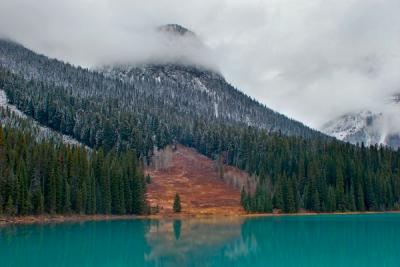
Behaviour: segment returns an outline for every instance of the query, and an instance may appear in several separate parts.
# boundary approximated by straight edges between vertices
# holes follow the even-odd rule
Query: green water
[[[365,267],[374,266],[400,266],[400,214],[372,214],[370,215],[335,215],[251,218],[245,219],[163,221],[149,220],[111,221],[60,224],[52,225],[9,226],[0,228],[0,266],[134,266],[308,266],[360,266]]]

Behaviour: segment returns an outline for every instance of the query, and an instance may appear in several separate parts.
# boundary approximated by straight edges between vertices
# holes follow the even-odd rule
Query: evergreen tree
[[[278,179],[278,180],[274,189],[275,191],[273,199],[273,206],[277,209],[283,209],[283,204],[284,206],[283,199],[283,187],[282,185],[283,183],[281,175]]]
[[[336,206],[339,211],[345,211],[346,207],[345,195],[344,186],[344,180],[342,171],[340,166],[338,164],[338,167],[336,171],[336,199],[337,203]]]
[[[5,209],[5,213],[10,216],[12,216],[16,214],[16,209],[13,198],[10,194],[10,196],[8,198]]]
[[[328,193],[327,211],[329,212],[333,212],[336,211],[336,197],[335,188],[334,190],[333,186],[329,186]]]
[[[363,188],[359,183],[357,187],[357,191],[356,206],[357,210],[362,211],[366,210],[365,209],[364,197]]]
[[[178,193],[176,193],[173,204],[173,210],[176,214],[177,213],[181,212],[181,202],[180,197]]]

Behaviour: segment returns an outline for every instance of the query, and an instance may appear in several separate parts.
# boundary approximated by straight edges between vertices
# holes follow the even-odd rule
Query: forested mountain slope
[[[6,90],[9,100],[38,121],[64,133],[72,136],[92,147],[106,146],[106,150],[114,146],[133,147],[145,157],[154,145],[161,147],[175,139],[180,140],[183,126],[186,132],[193,132],[197,120],[205,120],[219,124],[244,126],[251,125],[286,134],[307,137],[319,136],[323,135],[260,105],[232,87],[217,73],[193,67],[173,65],[153,66],[130,69],[128,82],[116,74],[116,69],[107,71],[107,76],[118,76],[117,79],[107,78],[103,74],[76,67],[39,55],[13,42],[2,40],[0,44],[0,66],[7,77],[11,77],[11,87],[23,87],[24,93],[17,94],[17,90]],[[108,143],[104,140],[108,130],[117,130],[116,135]],[[137,132],[131,133],[129,128],[132,123],[136,125]]]
[[[5,91],[10,102],[22,111],[48,127],[73,137],[92,148],[101,149],[108,153],[128,153],[132,151],[147,165],[153,153],[154,147],[161,148],[176,142],[194,148],[203,155],[237,167],[255,176],[257,185],[254,191],[245,186],[242,193],[242,203],[247,211],[271,211],[275,209],[294,212],[304,209],[316,211],[383,210],[400,208],[400,188],[399,153],[386,148],[370,147],[357,147],[334,140],[261,106],[226,83],[220,75],[200,68],[174,64],[113,67],[104,70],[106,74],[90,71],[38,55],[12,42],[0,41],[0,88]]]
[[[271,132],[281,132],[286,135],[293,135],[307,137],[313,137],[321,135],[321,134],[307,127],[301,123],[288,118],[262,105],[236,89],[231,85],[218,73],[214,71],[205,69],[200,66],[192,66],[173,64],[147,64],[136,66],[110,66],[103,69],[103,73],[108,77],[116,78],[122,81],[135,86],[143,93],[154,96],[163,100],[163,104],[175,108],[178,113],[190,114],[211,119],[219,122],[228,123],[236,123],[249,126],[259,127]]]
[[[208,47],[201,41],[195,33],[179,25],[173,24],[168,24],[158,28],[158,34],[162,37],[160,41],[166,40],[167,52],[165,58],[170,53],[174,54],[173,48],[177,47],[183,51],[174,58],[170,58],[166,61],[162,59],[153,59],[143,63],[132,64],[128,63],[108,65],[99,69],[108,77],[115,78],[133,86],[142,94],[151,95],[162,100],[165,106],[174,107],[177,112],[206,118],[225,123],[233,123],[265,129],[270,132],[281,132],[286,135],[308,137],[320,136],[321,134],[307,127],[301,123],[288,118],[272,110],[252,99],[229,84],[216,68],[209,63]],[[202,56],[206,57],[200,62],[193,61],[192,57],[196,58]]]
[[[226,123],[238,123],[265,128],[270,131],[280,131],[285,134],[311,137],[321,134],[299,123],[269,109],[235,89],[218,73],[199,67],[166,64],[162,65],[142,65],[137,67],[123,66],[111,66],[102,69],[106,76],[113,78],[108,79],[99,73],[72,66],[34,53],[17,44],[2,40],[0,44],[0,66],[16,74],[22,75],[24,78],[64,87],[70,89],[72,94],[78,94],[82,97],[101,96],[112,96],[119,99],[122,105],[133,106],[137,112],[143,111],[143,105],[151,106],[155,109],[171,109],[184,115],[207,118]]]
[[[17,128],[21,131],[30,132],[35,138],[35,140],[39,142],[44,141],[53,141],[58,143],[62,143],[73,146],[82,146],[89,150],[91,149],[78,141],[70,137],[71,136],[64,135],[48,127],[42,125],[32,118],[27,116],[15,106],[8,103],[8,100],[4,91],[0,89],[0,122],[3,126],[8,127]]]

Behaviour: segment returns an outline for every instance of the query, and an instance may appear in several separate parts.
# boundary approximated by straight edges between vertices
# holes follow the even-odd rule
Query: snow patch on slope
[[[19,117],[23,119],[27,119],[27,116],[15,106],[8,103],[8,100],[6,94],[3,90],[0,90],[0,107],[2,107],[8,109]]]
[[[219,115],[218,112],[218,104],[219,103],[215,102],[214,103],[215,116],[217,119]]]
[[[14,105],[8,103],[7,95],[4,90],[0,90],[0,107],[10,111],[18,117],[25,120],[29,120],[33,127],[38,130],[39,134],[38,138],[56,138],[60,140],[65,144],[73,146],[83,146],[88,149],[91,149],[72,137],[67,135],[61,134],[47,127],[40,124],[36,121],[30,118],[26,115]],[[6,118],[0,117],[0,122],[5,122]]]

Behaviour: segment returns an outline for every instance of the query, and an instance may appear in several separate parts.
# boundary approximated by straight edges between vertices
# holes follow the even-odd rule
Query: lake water
[[[366,267],[373,266],[400,267],[400,214],[369,214],[367,215],[331,215],[309,216],[265,217],[242,219],[174,220],[168,221],[146,220],[108,221],[45,225],[11,226],[0,228],[0,266],[53,266],[219,266],[336,266],[359,266]]]

